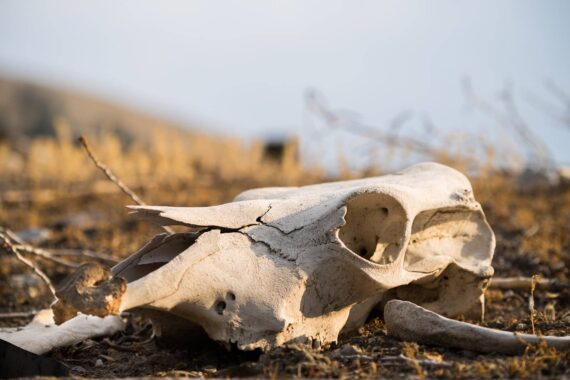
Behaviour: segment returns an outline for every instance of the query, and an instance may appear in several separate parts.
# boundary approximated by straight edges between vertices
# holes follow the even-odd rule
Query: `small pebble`
[[[348,344],[344,344],[340,349],[340,353],[342,356],[346,356],[355,355],[360,353],[360,351],[356,349],[356,347],[351,345],[347,343]]]
[[[71,371],[74,372],[79,373],[83,373],[83,374],[87,372],[85,368],[81,366],[73,366],[75,367],[71,367]]]
[[[95,367],[99,367],[103,366],[103,360],[99,358],[99,360],[98,358],[95,362]]]

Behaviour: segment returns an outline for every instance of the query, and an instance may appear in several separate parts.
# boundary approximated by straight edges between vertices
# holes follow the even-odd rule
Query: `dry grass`
[[[263,182],[272,179],[284,184],[297,183],[308,174],[296,161],[297,143],[293,139],[286,144],[282,161],[278,163],[264,159],[263,144],[259,141],[245,145],[237,139],[225,138],[203,135],[191,135],[173,130],[162,130],[158,128],[151,132],[151,143],[135,142],[128,146],[124,146],[115,134],[103,131],[94,136],[89,136],[97,152],[97,156],[121,178],[132,186],[153,188],[157,186],[168,186],[195,181],[213,180],[220,181],[250,180]],[[64,119],[55,120],[56,138],[35,138],[23,153],[12,149],[8,143],[0,144],[0,169],[3,191],[8,188],[53,189],[73,188],[93,181],[101,177],[71,133],[69,127]]]
[[[299,346],[283,347],[265,354],[227,353],[216,346],[183,348],[165,347],[154,340],[137,347],[137,355],[118,351],[98,339],[54,352],[53,356],[74,367],[73,374],[90,377],[139,376],[155,375],[223,377],[229,375],[279,377],[283,376],[353,378],[404,377],[451,378],[568,376],[570,369],[570,355],[544,346],[529,347],[523,356],[515,357],[485,355],[401,342],[386,335],[381,319],[373,318],[356,334],[342,338],[338,345],[315,350]],[[123,206],[131,201],[106,181],[71,135],[64,120],[56,123],[58,133],[55,139],[34,139],[24,153],[6,145],[0,145],[0,224],[18,231],[30,228],[43,228],[50,232],[40,245],[55,252],[62,248],[85,249],[120,257],[130,254],[160,230],[129,218]],[[321,170],[304,168],[295,160],[296,142],[288,143],[282,163],[265,160],[261,142],[244,146],[239,141],[205,136],[199,138],[156,130],[151,145],[139,143],[124,146],[116,136],[105,132],[89,138],[96,155],[149,204],[200,206],[229,202],[237,193],[254,186],[299,185],[325,180]],[[498,238],[494,266],[498,276],[539,275],[568,284],[570,261],[570,189],[561,187],[520,191],[515,188],[511,176],[488,172],[473,180],[476,195],[482,204]],[[534,290],[534,318],[529,315],[530,289],[517,291],[492,290],[487,296],[487,319],[485,325],[512,331],[531,332],[533,323],[539,333],[554,335],[570,335],[570,292]],[[17,261],[2,252],[0,256],[0,312],[26,311],[49,306],[49,291]],[[37,261],[56,284],[70,269],[49,261]],[[453,161],[451,154],[442,154],[446,162],[465,170],[469,163]],[[25,318],[3,319],[2,324],[19,325],[25,322]],[[147,333],[144,320],[132,320],[131,325]],[[88,257],[72,256],[67,259],[76,262],[94,260]],[[352,346],[353,355],[342,355],[344,345]],[[103,358],[104,366],[95,366],[96,358]],[[127,339],[122,335],[112,337],[112,342]],[[346,171],[344,177],[355,175]]]

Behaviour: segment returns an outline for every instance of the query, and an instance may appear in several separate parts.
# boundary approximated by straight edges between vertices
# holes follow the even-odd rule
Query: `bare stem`
[[[551,279],[524,277],[507,277],[503,278],[493,278],[489,284],[489,288],[494,289],[523,290],[528,290],[534,285],[537,289],[558,291],[570,287],[570,285]]]
[[[119,179],[115,176],[109,168],[99,161],[92,151],[89,144],[87,140],[84,136],[80,136],[79,141],[85,149],[88,155],[92,161],[105,175],[111,181],[120,188],[121,191],[130,197],[133,201],[139,205],[146,205],[140,198]]]
[[[136,203],[143,206],[147,204],[133,191],[118,178],[114,174],[108,167],[99,161],[92,151],[89,144],[87,140],[84,136],[80,136],[78,140],[82,145],[85,149],[88,155],[92,161],[105,175],[109,180],[119,187],[120,190],[128,196]],[[167,226],[162,227],[167,233],[172,234],[175,232]]]
[[[52,255],[57,257],[58,256],[81,256],[93,258],[106,261],[113,263],[117,263],[119,260],[119,258],[109,255],[101,253],[94,252],[89,250],[79,249],[52,249]]]
[[[24,318],[29,318],[34,316],[38,313],[35,309],[34,311],[22,312],[16,312],[0,313],[0,319]]]
[[[20,251],[31,253],[39,257],[70,268],[77,268],[79,265],[57,257],[52,254],[48,251],[44,249],[36,247],[26,244],[18,244],[13,246]]]
[[[55,289],[48,276],[31,261],[22,255],[20,253],[16,247],[4,233],[0,232],[0,243],[4,249],[14,254],[18,260],[33,270],[35,274],[39,276],[44,282],[48,287],[55,299]]]
[[[31,253],[40,257],[54,262],[61,265],[72,268],[76,268],[78,265],[62,259],[56,257],[50,252],[44,249],[35,247],[28,244],[22,239],[14,232],[7,228],[0,226],[0,233],[2,233],[13,242],[16,249],[20,251]]]
[[[534,301],[534,294],[536,286],[536,283],[540,281],[540,276],[538,275],[534,275],[530,278],[532,279],[531,283],[529,301],[530,321],[531,321],[532,331],[533,334],[536,334],[534,317],[536,313],[535,314]]]

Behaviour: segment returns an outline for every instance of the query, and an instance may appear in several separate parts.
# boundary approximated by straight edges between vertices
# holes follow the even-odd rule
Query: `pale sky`
[[[291,130],[303,134],[303,95],[307,88],[318,88],[332,105],[358,112],[365,123],[383,128],[401,111],[412,110],[417,120],[427,115],[439,129],[492,128],[492,122],[469,111],[460,88],[461,79],[468,76],[479,94],[492,100],[507,83],[512,86],[522,113],[535,132],[544,138],[558,162],[570,164],[570,129],[533,105],[532,98],[537,97],[559,105],[544,87],[545,80],[552,80],[570,94],[570,2],[565,1],[248,1],[42,1],[0,0],[0,75],[15,75],[86,92],[183,122],[199,122],[218,132],[237,134],[245,137]]]

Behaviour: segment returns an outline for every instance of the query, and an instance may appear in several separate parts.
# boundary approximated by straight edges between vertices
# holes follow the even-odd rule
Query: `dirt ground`
[[[128,315],[128,329],[107,338],[87,340],[73,346],[56,350],[49,355],[69,367],[72,375],[91,378],[159,376],[194,377],[280,377],[284,376],[301,377],[369,378],[379,377],[402,378],[416,377],[443,378],[504,377],[570,377],[570,355],[544,346],[530,346],[522,356],[487,355],[402,342],[386,335],[380,310],[357,333],[341,338],[338,343],[319,349],[293,345],[282,347],[266,353],[229,351],[213,342],[191,342],[175,345],[152,337],[151,323],[137,315]],[[119,258],[127,256],[157,233],[157,229],[129,217],[123,205],[131,203],[120,193],[92,194],[87,189],[71,188],[46,198],[12,189],[4,191],[0,197],[0,225],[19,232],[23,236],[75,263],[95,260],[111,266],[112,260],[62,255],[87,250]],[[475,181],[475,195],[482,204],[498,240],[494,261],[495,276],[540,275],[544,278],[555,279],[562,285],[570,283],[570,188],[559,186],[526,191],[518,190],[508,178],[496,176]],[[50,296],[44,285],[13,257],[0,250],[0,313],[37,310],[49,306]],[[192,206],[204,206],[228,201],[239,192],[250,187],[270,184],[235,181],[230,183],[196,184],[177,184],[138,190],[147,203]],[[510,331],[532,332],[529,305],[530,289],[524,290],[488,291],[486,295],[486,318],[483,325]],[[538,290],[534,293],[536,329],[540,334],[570,335],[570,289],[562,287],[550,291]],[[43,259],[39,264],[57,284],[71,269]],[[21,326],[31,318],[2,318],[0,326]]]

